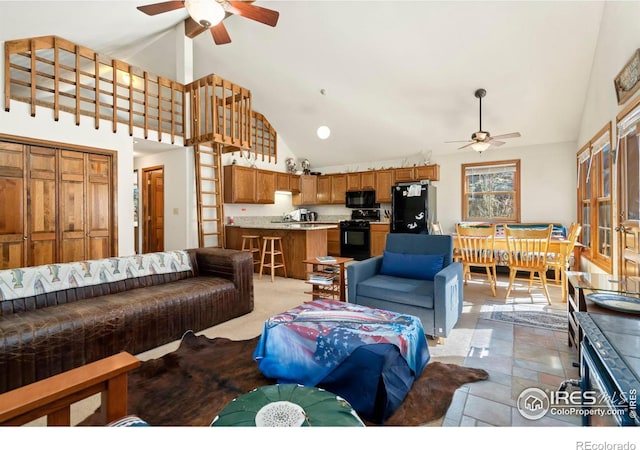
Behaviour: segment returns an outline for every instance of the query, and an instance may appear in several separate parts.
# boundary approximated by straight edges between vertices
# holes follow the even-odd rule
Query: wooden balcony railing
[[[186,144],[191,145],[202,143],[214,142],[244,149],[250,149],[250,142],[251,94],[249,90],[224,79],[216,75],[210,74],[185,86],[190,103],[190,132]]]
[[[150,73],[121,61],[109,58],[94,51],[56,36],[45,36],[5,42],[5,110],[9,111],[12,100],[30,104],[30,113],[34,117],[38,106],[53,109],[55,121],[59,120],[60,110],[75,115],[75,124],[80,125],[81,116],[93,117],[95,128],[99,128],[101,121],[111,122],[114,133],[118,131],[118,124],[126,124],[129,134],[133,135],[135,127],[143,129],[146,140],[151,132],[156,132],[160,142],[164,133],[169,133],[173,144],[176,137],[182,137],[184,145],[220,143],[223,152],[245,150],[270,161],[277,162],[277,133],[263,115],[251,110],[251,94],[249,90],[212,74],[185,85]]]
[[[162,133],[169,133],[173,144],[176,136],[184,136],[185,110],[184,105],[185,101],[184,86],[172,80],[154,75],[123,62],[99,54],[92,50],[56,36],[45,36],[5,42],[5,110],[9,112],[11,100],[29,103],[31,107],[31,115],[35,117],[37,105],[54,110],[54,120],[59,120],[59,112],[64,111],[75,115],[75,123],[79,126],[81,116],[92,117],[97,129],[103,120],[111,122],[114,134],[118,129],[118,124],[126,124],[131,136],[135,127],[143,128],[146,139],[151,131],[158,132],[158,140],[162,139]]]

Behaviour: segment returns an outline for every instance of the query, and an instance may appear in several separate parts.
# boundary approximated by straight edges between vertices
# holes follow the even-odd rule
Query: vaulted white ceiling
[[[266,116],[295,156],[310,159],[315,167],[403,158],[422,153],[444,154],[458,151],[459,144],[445,144],[451,140],[466,140],[479,128],[478,101],[473,92],[480,87],[488,91],[482,103],[482,128],[494,135],[518,131],[523,137],[507,140],[504,148],[573,141],[577,139],[604,3],[584,1],[272,1],[256,0],[255,4],[279,11],[280,17],[275,29],[235,15],[224,20],[233,43],[217,47],[208,32],[194,38],[194,79],[212,72],[252,90],[253,108]],[[188,15],[184,9],[150,17],[134,8],[155,0],[130,1],[0,1],[0,40],[6,40],[53,34],[165,76],[176,77],[175,49],[180,37],[173,26]],[[328,140],[319,140],[314,132],[322,123],[331,127],[332,133]]]

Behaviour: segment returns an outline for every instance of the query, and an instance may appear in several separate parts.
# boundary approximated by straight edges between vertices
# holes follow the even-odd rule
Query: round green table
[[[262,426],[270,427],[341,426],[364,426],[364,423],[346,400],[327,391],[322,389],[294,384],[277,384],[258,388],[231,401],[212,421],[211,426],[243,426],[247,427]]]

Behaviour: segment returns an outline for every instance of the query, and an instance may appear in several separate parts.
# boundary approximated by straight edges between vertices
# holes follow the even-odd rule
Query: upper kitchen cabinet
[[[249,167],[234,165],[228,165],[224,167],[223,177],[224,175],[224,199],[225,203],[256,203],[256,170]]]
[[[356,191],[361,189],[361,174],[360,172],[356,172],[354,173],[350,173],[346,174],[346,190],[349,191]]]
[[[294,206],[317,204],[316,196],[317,198],[317,176],[309,175],[299,175],[299,193],[292,196],[292,202]]]
[[[430,165],[414,167],[414,174],[415,180],[422,180],[439,181],[440,176],[439,173],[439,165],[435,164]]]
[[[277,172],[276,175],[276,190],[281,191],[291,191],[290,180],[290,175],[289,173],[285,173]]]
[[[376,175],[375,171],[368,171],[364,172],[360,172],[360,186],[359,190],[372,190],[376,188]]]
[[[375,171],[375,180],[376,202],[379,203],[391,203],[391,190],[394,183],[394,173],[392,169],[386,169],[384,170],[379,170]]]
[[[256,195],[255,193],[256,203],[265,204],[271,204],[275,203],[275,198],[276,172],[258,169],[256,172]]]
[[[335,174],[331,176],[331,204],[345,204],[345,193],[347,189],[347,175],[341,174]]]
[[[322,175],[317,177],[317,178],[316,204],[327,204],[331,203],[331,182],[332,175]]]
[[[394,177],[394,183],[406,182],[410,182],[415,180],[415,174],[414,167],[409,167],[405,168],[399,168],[393,169]]]
[[[276,191],[285,191],[295,193],[300,193],[300,183],[299,176],[294,174],[278,172],[274,172],[276,179]]]

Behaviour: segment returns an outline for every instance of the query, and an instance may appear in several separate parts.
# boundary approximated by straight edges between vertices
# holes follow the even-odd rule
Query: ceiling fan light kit
[[[221,22],[225,16],[225,10],[222,4],[215,0],[185,0],[184,5],[192,19],[205,28],[209,28]]]
[[[479,131],[472,133],[470,141],[447,141],[447,143],[460,142],[466,142],[466,144],[458,149],[464,149],[469,147],[478,153],[482,153],[492,146],[497,147],[502,145],[505,143],[497,139],[503,139],[519,137],[521,136],[519,132],[510,133],[492,137],[490,133],[482,130],[482,98],[486,96],[486,90],[481,88],[476,90],[474,94],[479,100]]]
[[[484,152],[486,150],[490,147],[491,144],[487,142],[476,142],[471,145],[471,148],[476,151],[480,153]]]
[[[189,16],[185,22],[185,33],[189,38],[193,38],[205,30],[209,30],[215,44],[222,45],[231,43],[231,39],[223,22],[228,15],[237,15],[272,27],[276,26],[279,16],[278,12],[270,9],[254,5],[252,1],[228,0],[186,0],[182,1],[168,1],[138,6],[138,10],[150,16],[156,15],[184,8],[188,12]]]

